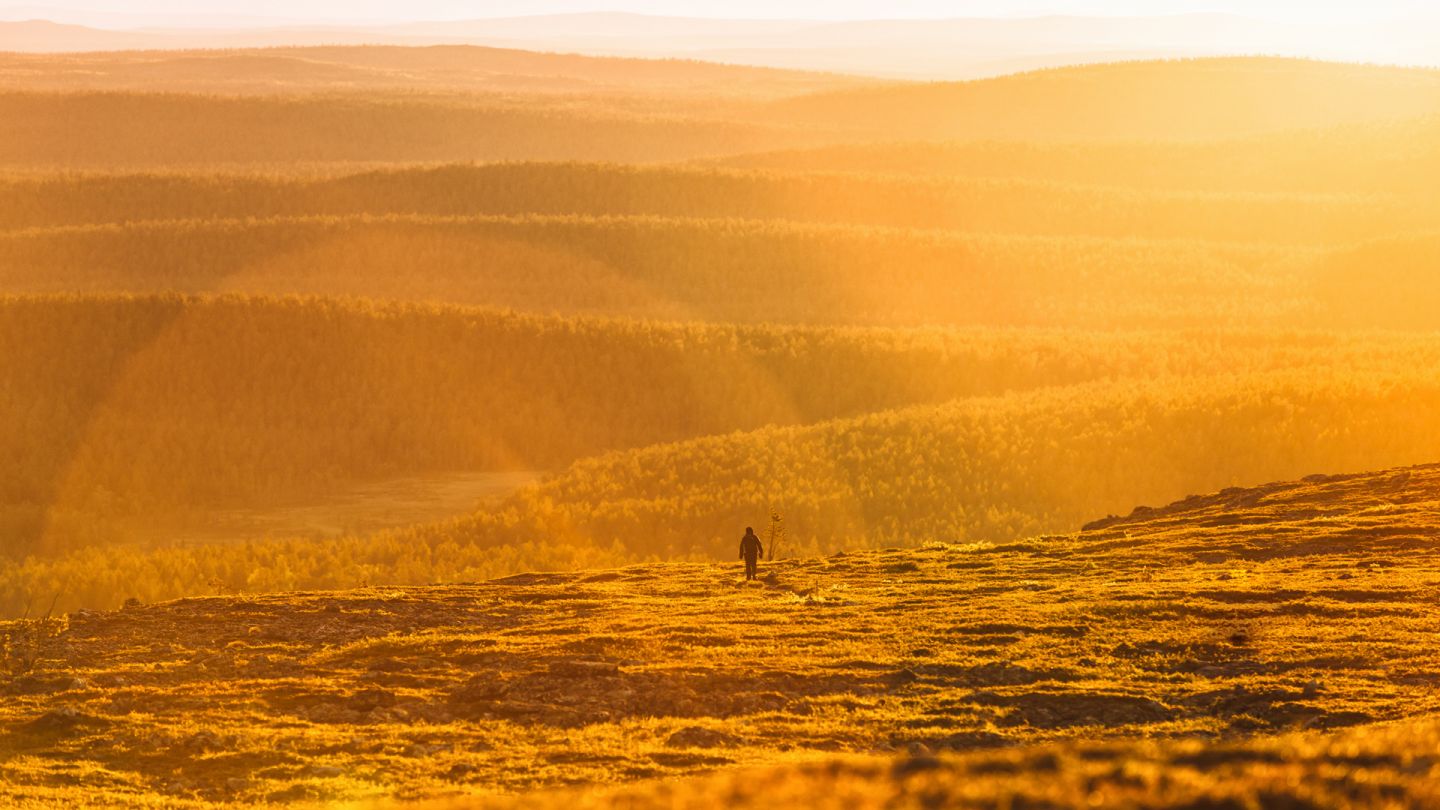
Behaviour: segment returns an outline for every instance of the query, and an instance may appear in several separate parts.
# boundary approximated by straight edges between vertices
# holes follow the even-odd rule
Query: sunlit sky
[[[21,16],[71,20],[136,18],[151,22],[165,19],[194,20],[208,17],[265,18],[288,21],[357,22],[458,19],[594,11],[621,11],[661,15],[739,18],[858,19],[929,18],[977,16],[1028,16],[1048,14],[1103,15],[1149,15],[1200,12],[1221,12],[1293,21],[1318,22],[1416,17],[1440,18],[1440,4],[1432,0],[1095,0],[784,0],[527,0],[251,0],[54,0],[0,1],[0,15],[11,20]]]

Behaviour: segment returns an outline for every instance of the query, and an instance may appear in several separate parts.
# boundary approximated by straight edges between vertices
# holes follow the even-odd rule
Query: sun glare
[[[1437,30],[1418,3],[1005,1],[772,3],[233,2],[54,0],[53,19],[0,22],[0,808],[430,808],[434,810],[846,810],[1018,808],[1417,810],[1440,807],[1440,78]]]

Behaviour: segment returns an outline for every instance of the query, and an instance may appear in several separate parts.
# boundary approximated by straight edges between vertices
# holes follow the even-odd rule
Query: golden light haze
[[[126,14],[178,21],[207,16],[222,22],[260,19],[338,21],[388,21],[499,18],[517,16],[608,12],[719,19],[874,20],[1063,15],[1080,16],[1151,16],[1205,13],[1243,13],[1258,17],[1298,22],[1434,16],[1434,9],[1422,0],[1378,0],[1363,4],[1333,0],[1038,0],[828,0],[793,0],[782,5],[743,0],[721,3],[710,0],[525,0],[521,2],[494,1],[481,4],[451,0],[422,0],[401,4],[388,0],[361,0],[343,3],[326,0],[228,2],[197,3],[171,0],[49,0],[24,9],[75,13]]]
[[[1440,805],[1440,674],[1433,656],[1440,606],[1440,71],[1421,67],[1440,41],[1420,20],[1325,18],[1339,6],[1272,4],[1261,21],[1223,14],[1140,16],[1190,5],[900,3],[891,22],[592,15],[380,23],[391,3],[207,6],[212,29],[154,29],[178,5],[95,6],[113,28],[0,23],[0,807],[70,807],[841,808],[1429,810]],[[474,9],[418,0],[404,14],[439,16]],[[738,2],[728,14],[820,11]],[[879,5],[838,3],[826,15],[868,17]]]
[[[1093,516],[1229,485],[1426,461],[1440,450],[1435,377],[1440,288],[1435,279],[1440,73],[1255,57],[1072,67],[967,83],[900,83],[735,66],[563,56],[478,48],[326,48],[1,57],[0,146],[0,328],[9,419],[0,430],[0,515],[8,536],[0,605],[14,613],[52,589],[64,609],[200,593],[486,577],[528,568],[713,556],[734,523],[780,508],[798,553],[920,543],[938,537],[969,543],[1064,530]],[[412,509],[414,489],[536,479],[469,515]],[[361,491],[409,520],[354,527],[323,510]]]
[[[1373,3],[1209,0],[1130,2],[1098,0],[1001,0],[795,3],[630,1],[605,3],[577,0],[470,3],[441,0],[402,4],[390,2],[208,3],[203,6],[167,2],[97,4],[60,0],[50,4],[0,6],[0,51],[53,52],[336,45],[475,45],[595,55],[679,58],[908,79],[953,80],[998,76],[1028,69],[1119,60],[1215,56],[1282,56],[1381,64],[1440,66],[1440,15],[1429,2],[1394,0]]]

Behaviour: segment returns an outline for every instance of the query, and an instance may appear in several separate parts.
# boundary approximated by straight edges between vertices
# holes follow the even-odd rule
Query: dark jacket
[[[748,533],[742,539],[740,546],[740,558],[758,558],[763,552],[761,542],[757,536],[752,533]]]

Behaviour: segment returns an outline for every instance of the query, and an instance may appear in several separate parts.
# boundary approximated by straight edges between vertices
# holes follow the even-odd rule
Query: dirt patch
[[[1175,710],[1153,699],[1139,696],[1082,692],[1047,692],[1038,691],[1009,695],[999,695],[991,693],[974,693],[968,700],[977,705],[998,707],[1007,710],[996,723],[1005,727],[1022,726],[1051,729],[1079,726],[1106,726],[1110,727],[1153,724],[1169,721],[1177,715]]]
[[[731,747],[740,744],[740,740],[733,735],[702,727],[690,726],[679,730],[668,736],[665,741],[666,746],[674,748],[699,748],[706,749],[710,748]]]
[[[1044,681],[1055,681],[1064,682],[1076,679],[1076,672],[1062,668],[1037,669],[1006,663],[988,663],[968,666],[935,664],[919,666],[916,670],[925,681],[952,686],[979,687],[1035,684]]]
[[[502,718],[514,722],[575,727],[633,717],[727,717],[783,710],[797,699],[829,694],[875,694],[894,687],[893,675],[819,674],[691,669],[683,671],[649,670],[636,671],[600,662],[559,662],[542,671],[533,671],[513,677],[476,676],[450,693],[447,704],[453,717],[469,719]]]

